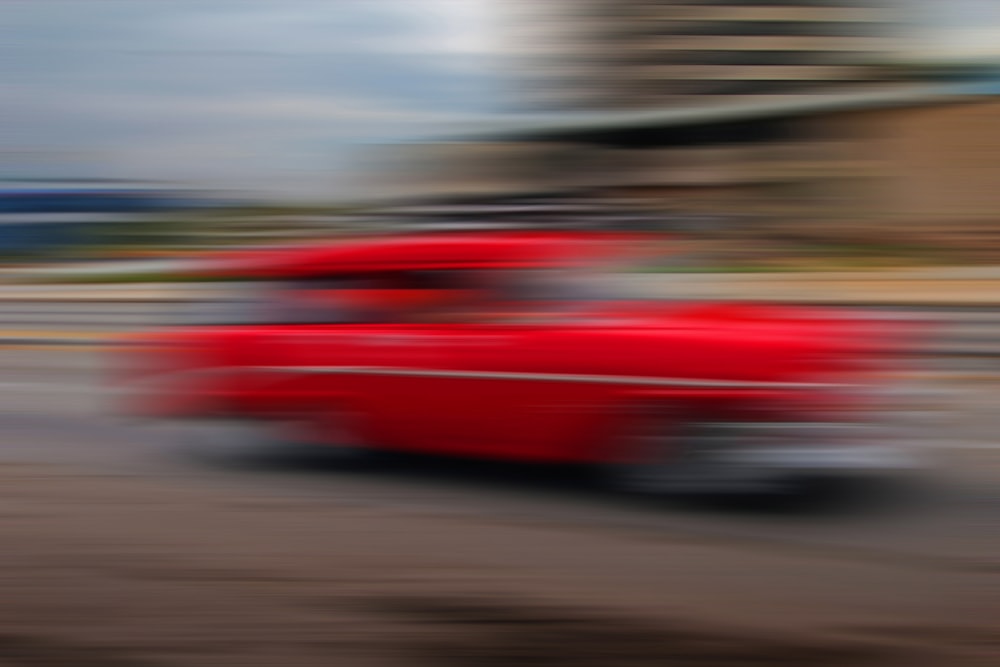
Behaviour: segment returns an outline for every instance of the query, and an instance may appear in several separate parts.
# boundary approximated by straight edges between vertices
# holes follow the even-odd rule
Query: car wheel
[[[750,470],[727,459],[726,453],[734,446],[731,435],[707,423],[682,423],[662,412],[646,410],[629,424],[627,431],[619,442],[621,447],[614,463],[605,464],[606,478],[615,489],[634,495],[681,498],[730,507],[784,511],[811,511],[855,507],[865,502],[883,498],[892,485],[882,478],[834,474],[827,475],[799,473],[771,476]]]
[[[857,510],[890,509],[898,504],[906,505],[918,488],[904,479],[878,475],[852,475],[848,473],[823,475],[802,473],[775,479],[772,485],[761,491],[740,496],[741,503],[748,506],[783,512],[803,512],[812,514],[818,512],[851,512]]]
[[[611,486],[627,493],[649,496],[702,493],[719,488],[720,471],[711,448],[699,438],[693,425],[681,425],[667,415],[651,410],[641,410],[636,418],[629,419],[625,433],[619,438],[613,462],[604,465],[606,477]]]

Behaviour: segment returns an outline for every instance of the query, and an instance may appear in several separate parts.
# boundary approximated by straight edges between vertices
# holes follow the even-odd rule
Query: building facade
[[[525,67],[526,106],[538,108],[633,108],[646,106],[724,104],[739,99],[811,94],[891,82],[897,76],[883,64],[899,47],[900,29],[886,0],[552,0],[521,19],[532,28],[522,30],[522,43],[534,38],[543,44],[527,51],[535,60]]]
[[[660,216],[668,227],[672,219],[717,220],[728,230],[849,239],[884,239],[901,244],[920,239],[924,245],[952,245],[967,254],[1000,260],[1000,106],[1000,75],[981,82],[912,85],[904,89],[886,89],[732,105],[563,115],[560,122],[532,123],[452,144],[448,152],[437,154],[436,187],[422,190],[426,200],[464,193],[486,197],[531,191],[576,192],[625,202]],[[402,180],[414,184],[414,178],[399,174]]]
[[[423,188],[432,197],[457,192],[579,191],[603,193],[671,218],[725,219],[729,229],[745,226],[811,233],[895,239],[963,237],[964,248],[1000,255],[1000,66],[1000,62],[924,69],[889,65],[898,49],[896,23],[888,12],[889,0],[548,0],[521,6],[522,37],[531,44],[521,51],[529,94],[522,107],[551,113],[451,142],[447,150],[416,155],[400,179],[411,184],[430,176],[436,186]]]
[[[971,256],[1000,260],[1000,107],[1000,80],[981,86],[925,86],[897,94],[877,92],[828,97],[810,102],[741,105],[712,115],[710,108],[663,112],[659,117],[641,113],[590,120],[512,137],[514,141],[562,142],[580,152],[577,162],[604,165],[597,178],[581,173],[581,184],[590,183],[607,192],[632,192],[665,215],[700,215],[729,221],[731,230],[744,225],[805,236],[875,239],[955,248]]]

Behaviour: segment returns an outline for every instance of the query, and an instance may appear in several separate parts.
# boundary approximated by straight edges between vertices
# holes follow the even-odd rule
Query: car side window
[[[540,319],[551,319],[552,314],[544,301],[532,298],[532,290],[523,288],[512,276],[514,272],[506,270],[464,269],[432,272],[413,272],[402,278],[410,295],[401,312],[400,321],[419,323],[454,324],[486,324],[529,323]]]
[[[239,283],[227,286],[221,295],[215,289],[210,297],[202,298],[186,305],[179,314],[178,323],[183,326],[211,326],[289,324],[342,324],[384,321],[381,314],[366,306],[366,300],[357,298],[357,294],[368,291],[371,285],[362,278],[349,276],[333,278],[312,278],[266,283]]]
[[[377,306],[377,300],[372,298],[378,285],[369,278],[362,276],[338,276],[327,278],[312,278],[289,281],[282,284],[269,296],[268,319],[274,323],[293,324],[358,324],[384,321],[385,315]]]
[[[348,324],[442,324],[511,323],[559,319],[573,299],[553,288],[559,282],[542,280],[532,272],[504,270],[451,269],[398,271],[298,278],[269,283],[244,283],[230,287],[230,294],[201,302],[194,313],[188,313],[184,323],[190,325],[312,324],[317,325]]]
[[[385,298],[386,311],[391,321],[399,323],[453,323],[469,296],[469,287],[464,280],[463,272],[454,270],[441,271],[429,270],[413,270],[393,273],[382,277],[382,283],[386,289]]]
[[[261,283],[239,282],[217,288],[213,287],[210,295],[198,296],[191,301],[185,303],[175,310],[172,316],[172,323],[181,326],[217,326],[248,325],[266,323],[265,310],[265,301],[262,296],[272,290],[272,286]]]
[[[326,324],[413,323],[443,321],[434,317],[447,311],[453,300],[461,298],[461,286],[455,271],[396,271],[327,278],[314,278],[286,283],[272,297],[272,319],[284,323],[313,324]]]

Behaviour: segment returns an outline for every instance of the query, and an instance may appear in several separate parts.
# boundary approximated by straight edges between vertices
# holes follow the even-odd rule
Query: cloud
[[[504,69],[513,53],[502,29],[524,0],[7,0],[0,32],[0,72],[5,80],[4,105],[5,142],[19,147],[64,148],[94,155],[93,170],[119,169],[123,175],[162,176],[230,186],[241,183],[300,191],[313,187],[325,194],[350,167],[361,144],[423,138],[490,118],[503,106]],[[924,26],[920,49],[988,53],[999,42],[1000,4],[997,0],[898,0],[913,3],[913,21]],[[532,0],[538,6],[556,0]]]
[[[5,123],[19,146],[74,149],[96,155],[94,169],[113,167],[130,175],[188,177],[210,183],[287,183],[321,182],[326,193],[338,172],[347,170],[357,145],[432,135],[454,124],[486,115],[496,103],[488,63],[491,50],[488,0],[35,0],[5,4],[5,27],[0,29],[0,65],[9,84],[5,92]]]
[[[366,0],[362,3],[355,0],[293,0],[284,3],[247,0],[236,12],[231,4],[210,3],[205,9],[181,14],[160,23],[154,41],[175,44],[179,41],[187,48],[202,48],[282,54],[398,53],[436,55],[489,55],[499,50],[495,23],[497,0]]]
[[[7,96],[8,125],[20,134],[46,135],[45,148],[70,149],[90,155],[115,174],[143,178],[159,178],[223,188],[249,189],[261,194],[328,198],[345,192],[355,182],[350,172],[365,144],[391,143],[417,136],[443,133],[462,123],[490,118],[445,111],[414,112],[410,109],[376,104],[370,99],[298,94],[277,95],[262,91],[252,94],[228,95],[156,95],[122,92],[98,96],[80,96],[65,90],[40,91],[14,87]]]
[[[384,53],[398,53],[423,54],[448,58],[448,63],[458,67],[468,62],[467,58],[478,59],[494,58],[505,54],[504,42],[501,38],[500,2],[486,0],[419,0],[415,2],[396,0],[394,4],[398,11],[409,13],[415,27],[408,36],[400,39],[382,38],[371,42],[369,48]]]

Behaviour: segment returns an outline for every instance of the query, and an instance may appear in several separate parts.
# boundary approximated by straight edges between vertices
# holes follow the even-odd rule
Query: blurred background
[[[0,72],[4,85],[0,140],[0,462],[3,534],[0,556],[0,664],[414,667],[777,665],[804,667],[996,667],[1000,444],[1000,0],[1,0]],[[174,363],[197,365],[203,359],[125,345],[137,333],[220,315],[228,288],[182,272],[210,252],[396,230],[414,221],[550,223],[534,215],[555,202],[564,219],[654,231],[663,237],[652,260],[615,282],[659,299],[728,300],[856,308],[859,314],[931,324],[909,364],[884,375],[932,390],[919,416],[941,417],[925,434],[936,459],[914,492],[837,516],[613,497],[570,474],[483,462],[403,459],[377,471],[316,462],[236,462],[240,447],[265,449],[289,434],[242,434],[231,451],[204,449],[181,429],[120,418],[120,400],[144,395],[120,373],[129,364],[153,377]],[[791,329],[830,312],[819,308],[787,311]],[[769,336],[735,317],[732,340]]]
[[[0,260],[8,264],[179,257],[220,246],[329,235],[357,227],[356,213],[427,202],[477,205],[524,194],[601,197],[646,216],[665,231],[707,249],[716,270],[847,269],[898,266],[989,264],[1000,260],[996,216],[1000,170],[1000,6],[991,0],[556,0],[541,2],[485,0],[150,0],[34,0],[6,2],[2,43],[7,106],[0,163]]]

